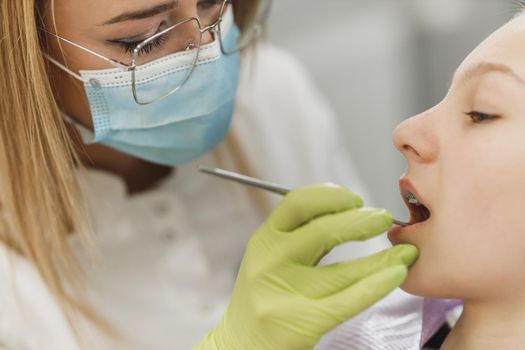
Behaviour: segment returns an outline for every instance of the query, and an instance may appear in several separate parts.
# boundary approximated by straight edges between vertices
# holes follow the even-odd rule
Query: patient
[[[388,235],[392,244],[409,243],[418,247],[420,254],[402,287],[408,294],[398,290],[373,307],[335,329],[321,340],[316,349],[373,350],[377,349],[506,350],[525,349],[525,17],[524,12],[499,29],[474,50],[457,69],[448,93],[442,101],[432,108],[403,122],[394,132],[394,143],[407,160],[408,167],[400,182],[401,194],[411,212],[410,227],[393,227]],[[448,312],[462,302],[463,310],[459,320]],[[454,324],[448,335],[446,324]]]
[[[434,298],[461,299],[464,304],[464,312],[440,349],[499,349],[525,349],[525,228],[525,14],[521,14],[494,33],[469,55],[457,70],[448,93],[438,105],[400,124],[394,134],[395,145],[407,159],[408,168],[400,183],[401,193],[410,209],[412,225],[405,228],[395,227],[388,235],[393,244],[410,243],[419,247],[420,255],[402,288],[410,294]]]

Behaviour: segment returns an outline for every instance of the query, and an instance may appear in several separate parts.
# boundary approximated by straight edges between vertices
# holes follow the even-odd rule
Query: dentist
[[[357,179],[343,163],[331,114],[295,61],[283,52],[262,43],[241,57],[238,53],[258,39],[270,6],[269,1],[175,0],[1,0],[0,7],[0,203],[0,349],[190,349],[311,349],[324,333],[360,312],[399,285],[418,253],[413,246],[401,245],[363,259],[318,267],[317,262],[334,247],[347,241],[363,240],[385,231],[392,225],[392,216],[382,209],[363,209],[363,201],[350,191],[331,185],[306,186],[291,192],[270,215],[274,200],[255,192],[196,176],[197,163],[212,163],[267,178],[284,174],[278,181],[301,184],[327,179],[356,184]]]

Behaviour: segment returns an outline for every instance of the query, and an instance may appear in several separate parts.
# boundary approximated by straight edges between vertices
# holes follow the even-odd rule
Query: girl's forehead
[[[525,15],[520,15],[504,25],[493,33],[468,55],[458,70],[484,62],[502,64],[509,67],[525,81]]]

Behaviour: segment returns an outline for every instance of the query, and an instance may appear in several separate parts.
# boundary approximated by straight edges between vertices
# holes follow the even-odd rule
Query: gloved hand
[[[249,241],[230,303],[221,321],[193,350],[295,350],[312,349],[324,334],[341,323],[359,313],[385,296],[403,282],[407,274],[407,267],[414,262],[418,254],[417,248],[410,245],[399,245],[368,257],[352,261],[317,267],[316,263],[335,246],[347,241],[364,240],[387,230],[393,223],[393,217],[384,209],[363,209],[361,198],[347,190],[333,185],[316,185],[291,191]]]

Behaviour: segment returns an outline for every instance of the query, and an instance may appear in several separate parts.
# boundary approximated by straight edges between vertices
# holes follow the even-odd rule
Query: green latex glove
[[[317,263],[334,247],[346,241],[364,240],[386,231],[393,223],[393,216],[384,209],[363,209],[361,198],[347,190],[333,185],[316,185],[291,191],[249,241],[230,303],[221,321],[193,350],[293,350],[312,349],[324,334],[341,323],[356,315],[388,294],[405,280],[408,266],[414,262],[418,254],[417,248],[410,245],[399,245],[371,256],[353,261],[317,267]]]

